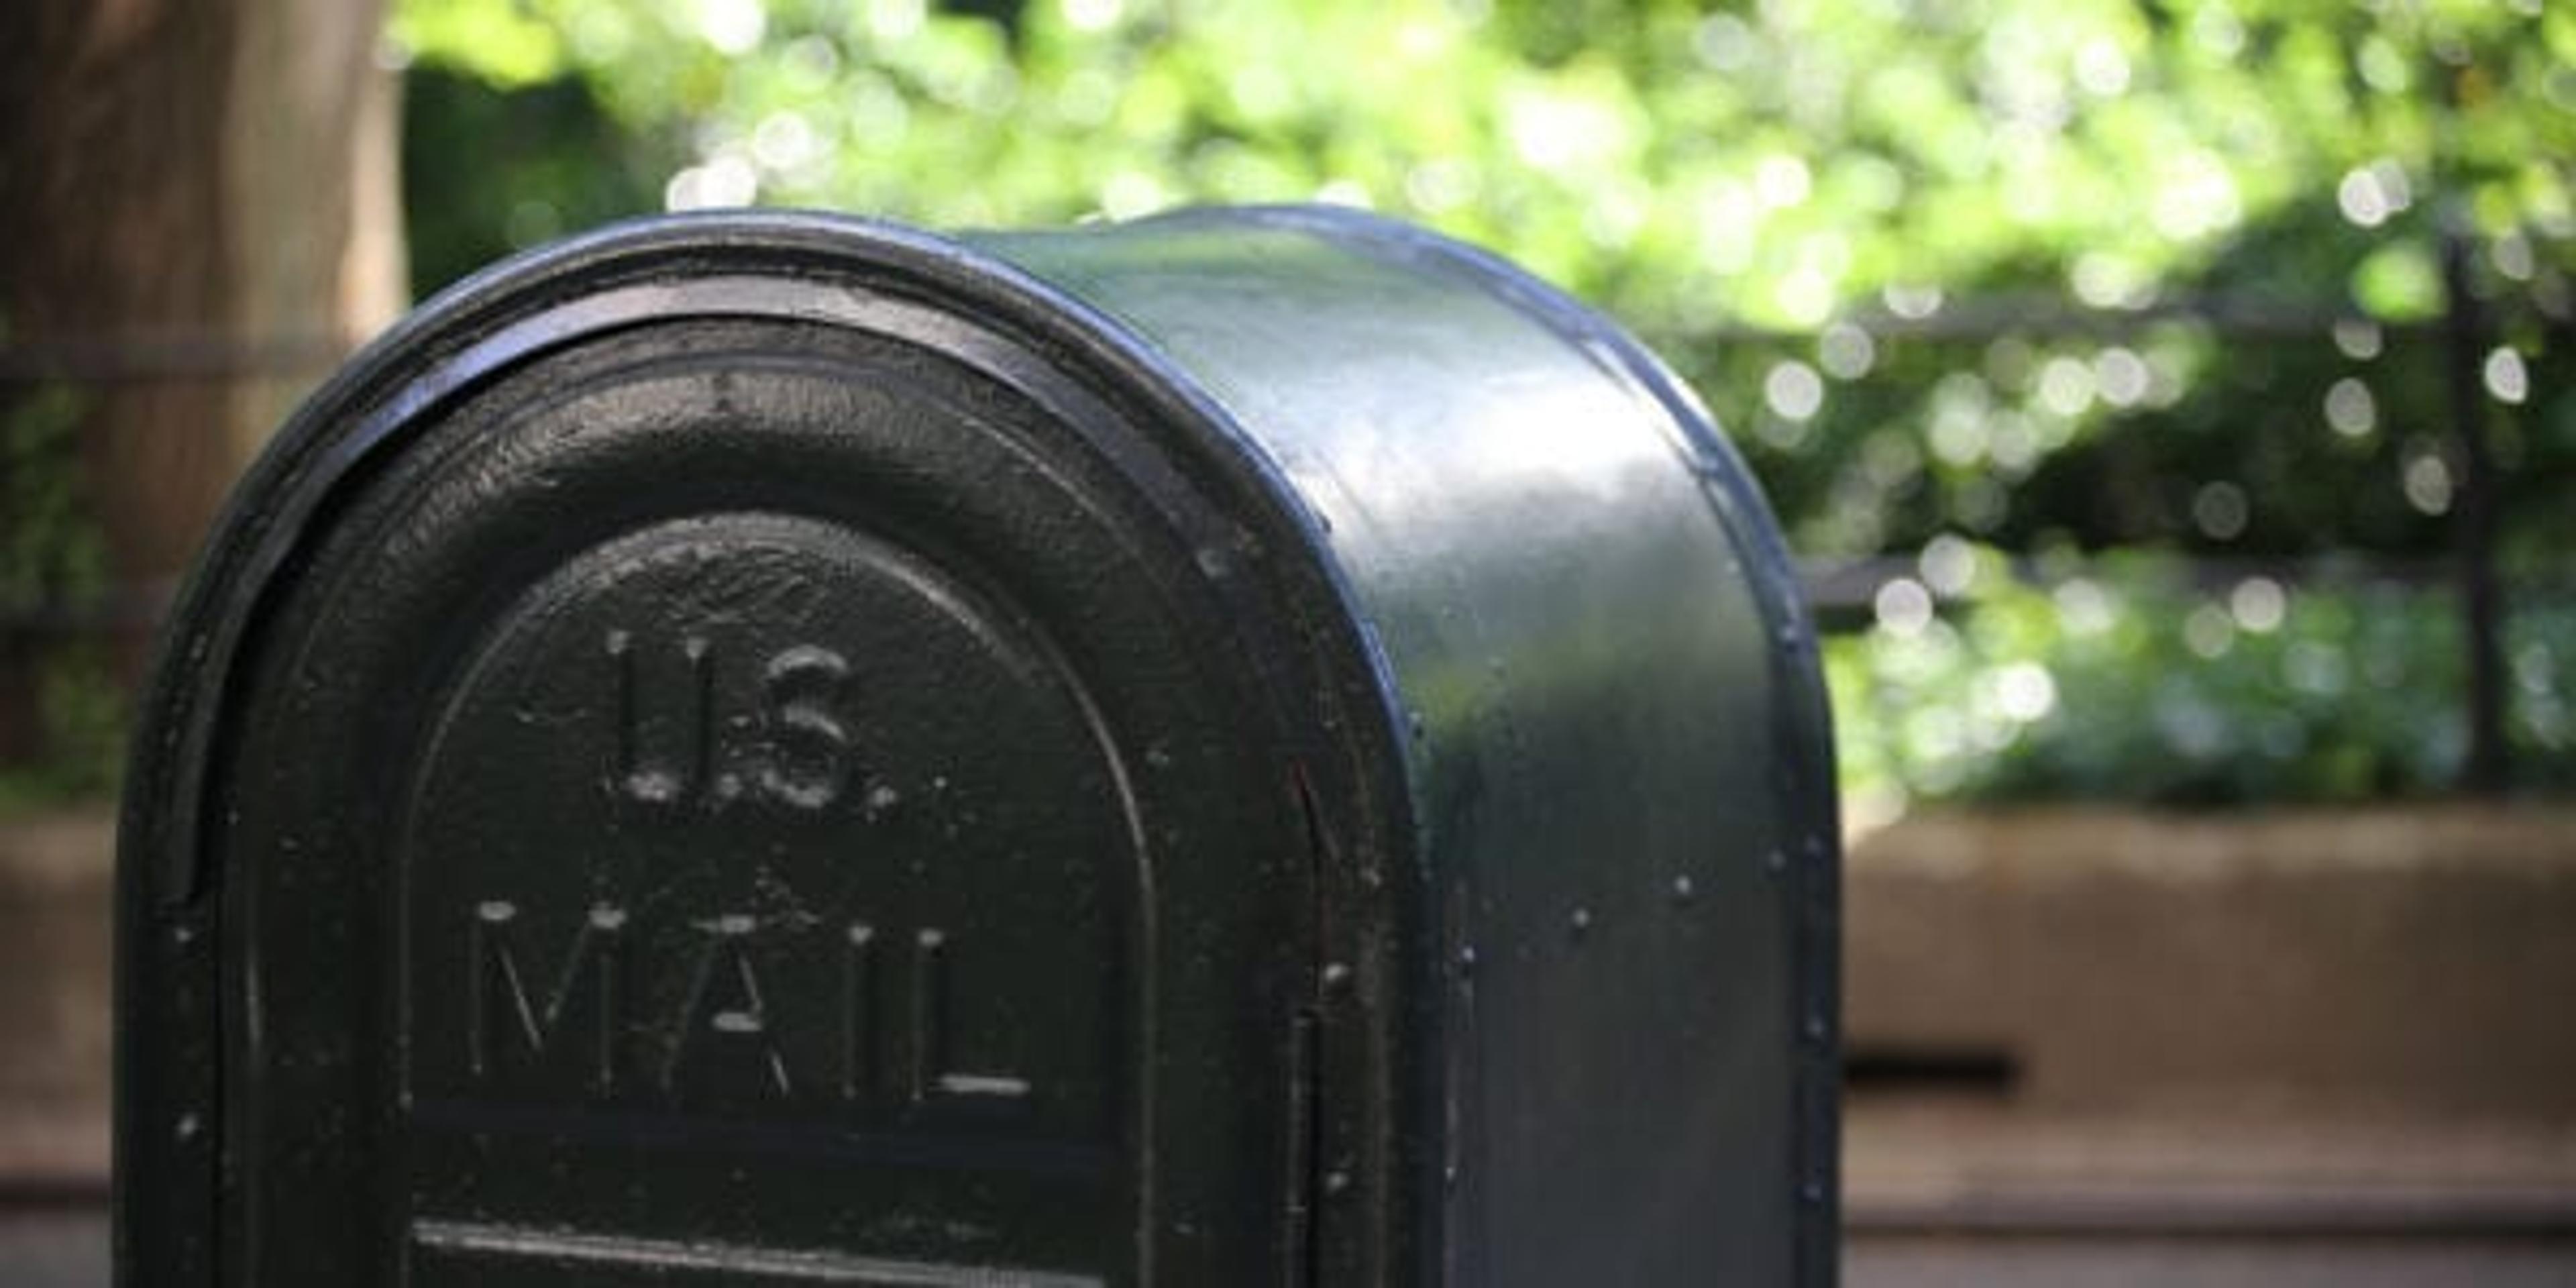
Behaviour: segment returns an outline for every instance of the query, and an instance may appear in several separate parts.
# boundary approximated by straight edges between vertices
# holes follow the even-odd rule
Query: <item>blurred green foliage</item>
[[[407,167],[417,282],[427,291],[500,254],[622,212],[760,203],[827,206],[939,227],[1127,217],[1178,203],[1325,200],[1366,204],[1496,248],[1624,319],[1690,376],[1749,457],[1802,554],[1910,558],[1955,547],[2303,559],[2341,552],[2418,564],[2445,549],[2460,476],[2447,399],[2439,246],[2446,227],[2477,247],[2470,285],[2493,331],[2480,375],[2497,437],[2508,569],[2547,573],[2576,539],[2576,510],[2560,505],[2576,448],[2576,6],[2529,0],[1788,0],[1714,6],[1662,0],[950,0],[400,0],[392,39],[412,64]],[[2459,628],[2431,590],[2300,593],[2284,623],[2203,657],[2176,633],[2208,606],[2114,553],[2095,580],[2115,622],[2099,634],[2055,628],[2057,598],[1996,583],[1958,621],[1837,641],[1832,654],[1854,784],[1881,795],[2098,794],[2177,800],[2362,796],[2438,785],[2458,758]],[[1974,713],[2001,667],[2043,666],[2065,702],[2006,741]],[[2553,697],[2518,687],[2516,719],[2530,781],[2565,777]],[[2358,677],[2400,668],[2407,682],[2312,694],[2278,677],[2322,649]],[[2565,665],[2563,609],[2519,602],[2514,645]]]
[[[80,477],[77,434],[81,419],[80,398],[65,385],[42,382],[0,408],[0,512],[9,518],[0,528],[0,612],[26,615],[63,601],[93,597],[106,583],[104,540],[89,509]]]
[[[1496,247],[1625,319],[1694,380],[1741,441],[1804,552],[1905,551],[1952,529],[2017,547],[2048,538],[2284,554],[2351,548],[2417,553],[2439,546],[2457,467],[2446,441],[2435,263],[2438,210],[2448,209],[2486,248],[2476,279],[2527,379],[2499,452],[2542,484],[2576,467],[2567,319],[2576,309],[2576,10],[2525,1],[2329,5],[2288,0],[1830,0],[1723,7],[1644,0],[1321,0],[1301,4],[1054,0],[938,6],[907,0],[406,0],[394,31],[415,66],[412,216],[422,286],[616,210],[774,202],[831,206],[945,227],[1125,216],[1183,202],[1325,199],[1366,203]],[[2553,506],[2513,540],[2546,551],[2576,535]]]
[[[1923,578],[1893,582],[1880,593],[1875,626],[1826,643],[1846,789],[1858,815],[1887,818],[1915,801],[2031,797],[2133,800],[2195,806],[2270,801],[2345,801],[2440,794],[2454,782],[2466,751],[2460,623],[2443,590],[2363,579],[2358,568],[2297,588],[2260,575],[2196,585],[2186,565],[2152,555],[2123,555],[2065,568],[2013,568],[1999,552],[1953,540],[1927,551]],[[2562,791],[2575,784],[2576,608],[2562,601],[2519,614],[2506,645],[2516,699],[2510,731],[2526,788]]]
[[[109,586],[105,542],[82,485],[77,433],[82,420],[82,400],[63,384],[37,383],[0,402],[0,633],[0,652],[32,689],[33,743],[46,753],[29,763],[0,766],[0,811],[69,798],[101,796],[113,791],[122,757],[125,703],[99,641],[58,630],[30,629],[48,618],[96,605]]]
[[[662,184],[647,148],[604,114],[586,81],[566,78],[514,89],[451,68],[427,65],[414,68],[404,79],[404,186],[412,205],[406,233],[415,283],[427,286],[452,280],[515,249],[658,206]]]
[[[2576,12],[2527,0],[2326,4],[2303,0],[1820,0],[1730,8],[1656,0],[1306,0],[1298,4],[1059,0],[941,7],[911,0],[404,0],[394,36],[411,57],[507,88],[577,80],[668,174],[671,204],[818,203],[944,226],[1123,216],[1182,201],[1357,200],[1492,244],[1665,339],[1726,322],[1808,330],[1895,292],[2038,285],[2102,307],[2139,306],[2226,263],[2231,290],[2356,294],[2355,304],[2394,319],[2437,310],[2423,233],[2435,189],[2453,193],[2488,237],[2540,238],[2561,270],[2575,229],[2566,160],[2576,149]],[[2349,234],[2279,240],[2259,260],[2228,262],[2252,231],[2287,220]]]

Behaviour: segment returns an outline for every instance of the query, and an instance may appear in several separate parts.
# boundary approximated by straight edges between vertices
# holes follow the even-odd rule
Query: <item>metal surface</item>
[[[430,304],[320,392],[253,472],[179,605],[143,721],[121,840],[118,1265],[128,1283],[1825,1283],[1832,1277],[1834,846],[1824,705],[1785,559],[1740,466],[1689,398],[1624,335],[1499,260],[1349,212],[1268,208],[953,241],[826,216],[740,213],[610,229],[501,267]]]

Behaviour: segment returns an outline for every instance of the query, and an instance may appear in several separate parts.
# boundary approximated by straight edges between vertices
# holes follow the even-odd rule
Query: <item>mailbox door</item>
[[[1307,1270],[1317,780],[1333,781],[1334,686],[1309,682],[1308,634],[1262,568],[1258,524],[1157,448],[1154,408],[1039,357],[1026,330],[921,302],[919,247],[854,252],[844,226],[821,267],[802,233],[713,269],[647,234],[551,261],[445,302],[320,398],[245,493],[174,637],[128,850],[125,1170],[165,1182],[122,1201],[120,1263],[148,1282],[1093,1284],[1304,1282]]]

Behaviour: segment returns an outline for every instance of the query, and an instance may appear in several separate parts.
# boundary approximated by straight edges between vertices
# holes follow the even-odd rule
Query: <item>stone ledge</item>
[[[2189,1116],[2070,1117],[2018,1112],[2003,1106],[1861,1103],[1847,1114],[1844,1173],[1845,1219],[1854,1232],[2173,1236],[2576,1238],[2576,1124],[2544,1125],[2510,1121],[2264,1118]]]
[[[1970,1193],[1991,1213],[2089,1174],[2187,1196],[2236,1179],[2278,1185],[2299,1204],[2367,1172],[2356,1160],[2249,1179],[2239,1174],[2297,1154],[2281,1141],[2313,1138],[2330,1161],[2355,1148],[2457,1194],[2492,1194],[2503,1209],[2560,1212],[2576,1187],[2576,955],[2576,809],[2434,807],[2225,816],[2086,809],[1922,816],[1854,841],[1847,878],[1847,1029],[1852,1050],[1994,1055],[2006,1076],[1999,1085],[1932,1089],[1929,1103],[1902,1088],[1856,1096],[1849,1124],[1855,1209],[1903,1225]],[[0,1189],[78,1190],[103,1184],[107,1163],[112,825],[103,812],[0,823],[0,1009],[13,1039],[0,1045]],[[2462,1165],[2436,1178],[2424,1170],[2444,1158]]]
[[[0,1189],[23,1192],[95,1189],[107,1175],[112,1000],[110,956],[113,873],[113,827],[102,811],[15,819],[0,825],[0,1017],[4,1017],[9,1040],[0,1043]]]
[[[2079,808],[1918,816],[1853,841],[1846,871],[1846,1039],[1853,1053],[1898,1052],[1888,1066],[1959,1064],[2001,1073],[1976,1090],[2024,1112],[2079,1115],[2166,1112],[2251,1120],[2270,1115],[2576,1122],[2576,843],[2576,809],[2444,806],[2204,815]]]

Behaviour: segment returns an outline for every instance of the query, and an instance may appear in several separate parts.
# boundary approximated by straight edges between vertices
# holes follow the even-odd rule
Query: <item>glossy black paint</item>
[[[1835,859],[1829,741],[1814,654],[1771,523],[1738,462],[1689,395],[1622,332],[1494,258],[1348,211],[1283,208],[1192,212],[1124,225],[949,240],[830,216],[770,213],[665,219],[604,231],[502,266],[429,304],[314,397],[251,475],[183,596],[144,712],[121,839],[118,1267],[124,1283],[1824,1284],[1832,1280]]]

